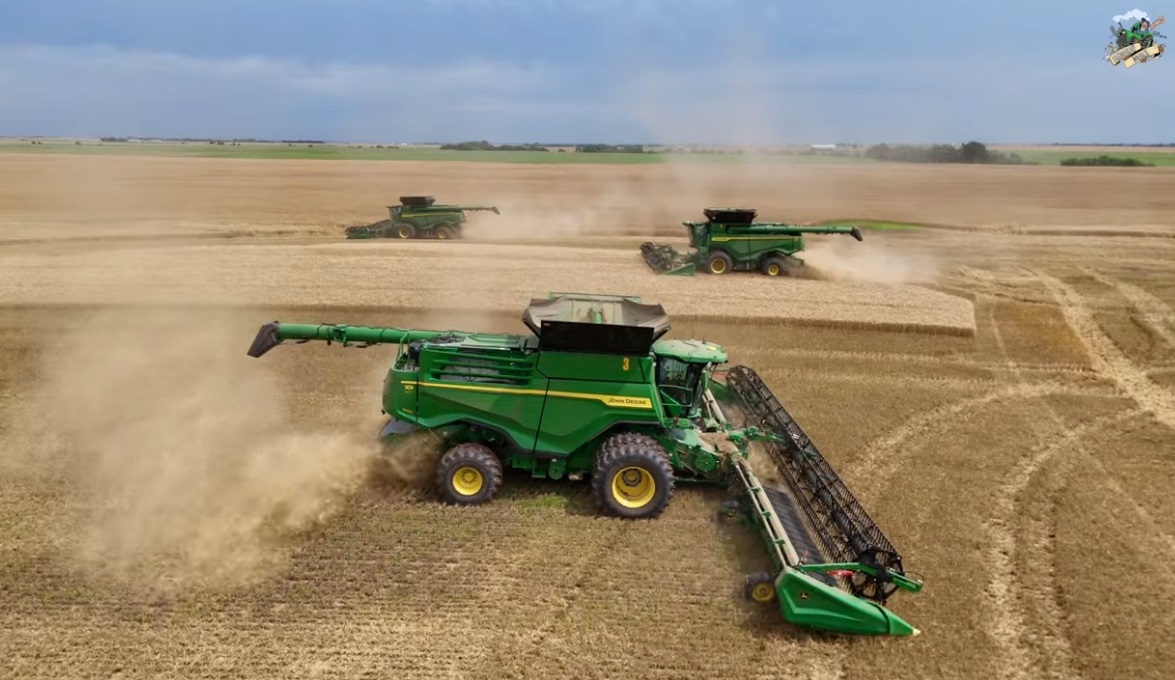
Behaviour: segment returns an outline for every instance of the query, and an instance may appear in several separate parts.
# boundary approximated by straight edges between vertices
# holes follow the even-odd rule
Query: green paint
[[[494,206],[437,205],[432,196],[405,196],[400,198],[402,204],[387,206],[390,219],[372,225],[348,227],[345,231],[347,239],[397,238],[406,239],[422,238],[453,239],[462,237],[466,211],[490,211],[500,215],[499,209]]]
[[[818,223],[824,226],[856,226],[862,230],[895,231],[923,229],[926,226],[912,223],[871,220],[831,220]]]
[[[850,234],[860,242],[861,236],[856,226],[826,225],[795,225],[773,222],[755,222],[756,210],[741,208],[705,208],[706,221],[686,221],[681,224],[687,228],[693,253],[683,254],[668,245],[645,242],[640,248],[647,264],[659,274],[692,276],[698,270],[718,275],[736,271],[758,270],[768,276],[783,276],[791,269],[803,266],[803,260],[795,256],[804,249],[804,234]]]
[[[873,523],[851,504],[831,512],[855,512],[852,530],[865,532],[843,544],[864,557],[860,562],[837,561],[820,564],[795,558],[788,535],[765,500],[769,491],[758,481],[748,463],[748,445],[754,441],[797,448],[797,428],[777,425],[769,432],[761,418],[748,426],[733,427],[729,414],[737,397],[741,413],[754,415],[753,405],[775,408],[776,399],[760,384],[755,402],[747,401],[749,380],[759,381],[746,367],[734,367],[721,380],[714,370],[729,359],[722,345],[694,340],[663,340],[670,327],[664,309],[632,297],[551,292],[546,299],[533,299],[522,316],[532,335],[407,329],[326,324],[264,324],[254,340],[248,354],[258,358],[279,344],[315,340],[343,346],[396,345],[397,352],[383,384],[382,409],[391,419],[383,432],[390,440],[426,429],[448,449],[464,444],[484,445],[493,463],[547,479],[620,479],[622,467],[638,464],[621,457],[651,450],[664,452],[664,460],[644,469],[659,469],[667,462],[673,483],[721,484],[744,496],[756,510],[743,517],[762,534],[775,567],[774,583],[784,618],[798,625],[848,633],[910,635],[914,629],[876,602],[819,581],[810,572],[849,568],[877,581],[886,576],[903,589],[918,591],[922,583],[868,563],[876,548],[892,549]],[[779,474],[798,486],[814,482],[808,473],[796,475],[779,461]],[[735,450],[725,454],[703,433],[724,436]],[[817,476],[825,483],[840,483],[829,467]],[[814,447],[805,445],[802,461],[821,459]],[[796,497],[807,503],[839,503],[838,499]],[[596,490],[618,499],[609,485]],[[669,499],[655,503],[657,514]]]

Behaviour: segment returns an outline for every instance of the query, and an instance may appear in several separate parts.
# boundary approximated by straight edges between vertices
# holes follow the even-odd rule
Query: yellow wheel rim
[[[407,227],[401,227],[398,232],[398,235],[402,238],[406,239],[410,237],[410,233]]]
[[[711,269],[712,273],[719,274],[725,272],[726,268],[725,262],[720,259],[715,259],[711,264]]]
[[[773,263],[768,266],[767,271],[768,275],[773,276],[777,276],[780,272],[780,268],[778,264]]]
[[[437,237],[439,240],[443,240],[448,239],[447,230],[443,228],[438,230]]]
[[[774,590],[770,583],[757,583],[752,590],[752,597],[755,601],[762,602],[767,602],[771,601],[774,595]]]
[[[626,467],[618,472],[613,478],[612,489],[614,499],[623,506],[629,508],[640,508],[652,501],[656,491],[656,486],[653,476],[647,471],[639,467]]]
[[[455,491],[464,496],[472,496],[477,494],[483,487],[483,477],[479,470],[473,467],[465,466],[455,471],[452,477],[452,483]]]

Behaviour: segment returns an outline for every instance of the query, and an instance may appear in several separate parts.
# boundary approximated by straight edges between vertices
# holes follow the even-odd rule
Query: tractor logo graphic
[[[1152,22],[1146,13],[1138,9],[1133,9],[1125,14],[1113,17],[1110,31],[1114,41],[1107,45],[1105,59],[1115,66],[1121,63],[1127,68],[1159,58],[1165,50],[1165,45],[1156,41],[1166,37],[1153,30],[1165,21],[1163,15]]]

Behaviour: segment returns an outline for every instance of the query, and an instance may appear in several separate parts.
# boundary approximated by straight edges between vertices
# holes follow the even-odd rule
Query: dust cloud
[[[325,519],[362,483],[377,449],[369,428],[314,432],[297,429],[283,408],[283,390],[269,370],[243,351],[257,326],[253,316],[241,318],[229,312],[190,312],[134,308],[97,311],[66,332],[51,350],[30,410],[15,424],[12,443],[40,442],[23,450],[22,465],[59,477],[84,510],[71,528],[66,558],[93,576],[129,582],[138,589],[170,591],[190,587],[232,587],[249,583],[278,567],[285,555],[279,546],[282,537]]]
[[[835,280],[892,284],[934,284],[941,272],[941,265],[935,258],[915,255],[906,250],[887,245],[883,239],[871,233],[864,233],[861,243],[846,235],[823,236],[818,239],[806,238],[805,249],[800,255],[809,269],[813,270],[817,278]]]

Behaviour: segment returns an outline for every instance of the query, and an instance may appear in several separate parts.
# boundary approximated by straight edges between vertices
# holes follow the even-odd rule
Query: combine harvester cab
[[[728,272],[757,270],[768,276],[779,276],[803,266],[803,261],[795,255],[804,249],[803,234],[848,234],[861,241],[862,237],[858,227],[834,226],[805,226],[755,221],[757,210],[741,208],[706,208],[703,212],[708,220],[704,222],[682,222],[689,234],[689,246],[695,250],[688,254],[679,253],[671,245],[646,242],[640,246],[642,255],[649,267],[659,274],[692,276],[699,268],[706,273],[723,274]]]
[[[387,206],[390,218],[371,225],[346,227],[345,234],[347,239],[395,238],[402,239],[428,238],[442,240],[458,239],[462,237],[466,211],[489,211],[501,214],[496,206],[437,205],[433,196],[401,196],[399,205]]]
[[[388,443],[422,431],[436,437],[443,452],[437,464],[437,485],[447,502],[469,506],[490,501],[503,483],[505,469],[519,470],[541,479],[588,480],[601,511],[618,518],[649,520],[661,515],[681,482],[727,486],[737,498],[725,510],[739,515],[763,537],[775,570],[747,576],[747,597],[760,602],[779,602],[784,619],[798,625],[846,633],[903,636],[918,632],[883,606],[895,589],[919,590],[922,583],[905,576],[900,556],[792,418],[754,371],[741,365],[719,372],[729,359],[721,346],[707,341],[666,339],[670,319],[661,305],[642,303],[639,297],[550,292],[547,298],[533,298],[521,317],[531,335],[499,334],[322,324],[265,323],[258,332],[247,354],[258,358],[283,342],[323,341],[348,346],[396,345],[397,352],[383,384],[382,410],[390,419],[378,435]],[[752,446],[762,446],[771,478],[781,480],[776,486],[764,483],[752,468],[749,452]]]

